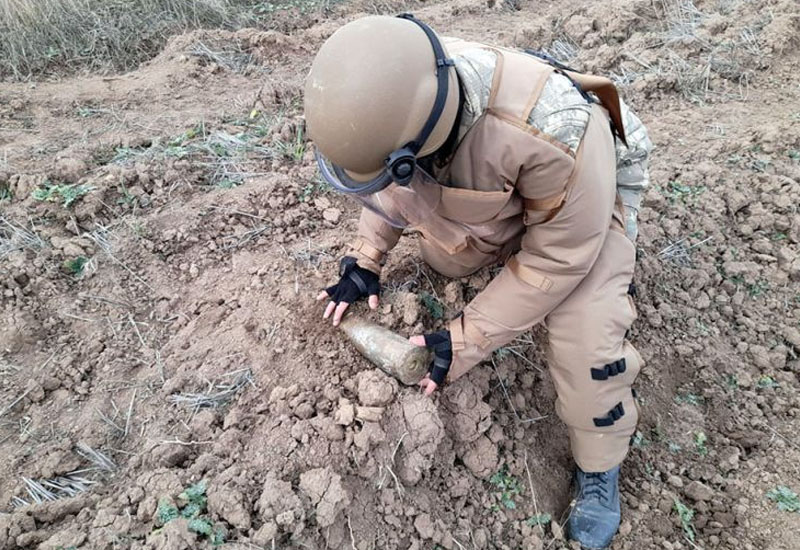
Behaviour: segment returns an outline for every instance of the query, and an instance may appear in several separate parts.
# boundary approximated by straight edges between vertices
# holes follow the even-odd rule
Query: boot
[[[575,506],[568,519],[567,526],[568,534],[570,539],[579,542],[584,550],[594,550],[605,549],[611,542],[619,527],[621,519],[618,483],[620,465],[605,472],[595,473],[586,473],[578,468],[576,475]]]

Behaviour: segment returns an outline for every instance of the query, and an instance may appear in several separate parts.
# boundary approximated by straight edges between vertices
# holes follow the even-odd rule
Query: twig
[[[800,446],[794,442],[790,440],[768,424],[764,424],[764,426],[774,433],[777,436],[785,442],[794,448],[800,451]]]
[[[493,355],[491,359],[494,371],[497,376],[502,389],[505,396],[514,414],[518,421],[521,419],[515,408],[512,402],[505,385],[498,371]]]
[[[351,540],[351,544],[352,550],[357,550],[354,537],[351,521],[349,514],[347,516],[347,522],[350,536]]]
[[[15,405],[27,396],[32,390],[33,389],[28,389],[21,395],[16,399],[9,405],[0,412],[0,417],[1,417],[7,412],[12,409]]]
[[[65,317],[70,318],[81,321],[93,323],[99,321],[96,319],[91,319],[82,317],[68,313],[64,312],[60,313]]]
[[[122,435],[125,433],[125,429],[116,424],[113,420],[103,413],[100,409],[97,408],[95,409],[103,421],[109,425],[120,433],[117,435]]]
[[[132,309],[131,305],[126,303],[107,298],[101,296],[85,294],[79,294],[79,298],[93,300],[108,303],[113,305],[117,305],[128,309]]]
[[[540,518],[536,495],[533,484],[531,474],[528,463],[527,449],[524,454],[524,459],[527,476],[532,497],[534,509],[537,518]],[[539,520],[538,524],[541,531],[543,535],[545,534],[543,525]]]
[[[133,327],[135,331],[142,346],[143,347],[147,347],[147,346],[138,328],[137,322],[133,319],[132,313],[128,313],[128,318],[130,323]]]
[[[518,357],[526,364],[541,373],[544,373],[543,369],[542,369],[522,354],[511,347],[506,347],[507,350]]]
[[[123,437],[124,439],[128,435],[130,426],[130,422],[134,404],[135,399],[137,390],[137,388],[134,388],[132,398],[128,410],[126,418],[125,427]]]
[[[235,377],[233,381],[229,383],[221,383],[213,384],[209,381],[209,387],[205,393],[192,393],[171,395],[167,398],[171,403],[188,405],[195,411],[205,407],[214,408],[227,404],[232,398],[248,384],[255,386],[250,369],[240,369],[240,370],[225,374],[223,377]]]
[[[408,432],[407,431],[402,434],[397,443],[393,451],[390,459],[392,464],[394,464],[396,454],[403,440],[408,434]]]
[[[88,460],[98,468],[108,472],[114,472],[117,468],[116,464],[109,458],[101,452],[93,449],[83,442],[79,442],[76,446],[76,453]]]
[[[271,221],[270,219],[259,216],[238,210],[219,206],[214,205],[210,205],[209,208],[238,215],[240,215],[255,219],[261,221]]]
[[[541,416],[529,418],[527,419],[521,420],[520,423],[527,423],[536,422],[547,418],[551,415],[541,415]]]
[[[179,439],[178,437],[173,440],[163,440],[162,443],[165,444],[176,444],[186,446],[200,445],[207,444],[211,444],[215,442],[213,440],[203,441],[196,441],[192,440],[186,442]]]

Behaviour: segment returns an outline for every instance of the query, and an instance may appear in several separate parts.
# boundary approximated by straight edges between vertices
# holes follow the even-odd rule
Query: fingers
[[[327,291],[326,290],[322,290],[315,300],[320,301],[330,297]]]
[[[350,303],[342,301],[336,306],[334,315],[333,320],[333,325],[338,326],[345,312]],[[330,309],[330,304],[329,307]]]
[[[379,303],[379,299],[378,295],[374,294],[373,294],[368,297],[368,302],[370,309],[374,310],[378,308]]]
[[[429,375],[427,375],[419,382],[419,386],[426,396],[430,396],[439,386],[429,378]]]
[[[409,341],[413,344],[417,346],[424,347],[426,346],[426,344],[424,336],[420,335],[416,335],[409,337]]]
[[[423,393],[427,396],[431,396],[433,393],[438,387],[439,386],[435,383],[436,382],[430,381],[426,387]]]
[[[336,303],[332,301],[330,301],[326,308],[325,313],[324,311],[323,319],[328,319],[330,316],[334,311],[336,307]]]

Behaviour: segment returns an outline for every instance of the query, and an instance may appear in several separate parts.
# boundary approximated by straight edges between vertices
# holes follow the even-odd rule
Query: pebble
[[[678,488],[682,488],[684,487],[684,483],[682,479],[678,476],[676,475],[672,475],[667,479],[667,483],[673,487]]]
[[[709,501],[714,496],[714,492],[711,488],[699,481],[693,481],[684,489],[684,494],[689,498],[695,501]]]
[[[323,218],[327,221],[336,224],[339,222],[341,215],[341,211],[337,208],[328,208],[323,211]]]

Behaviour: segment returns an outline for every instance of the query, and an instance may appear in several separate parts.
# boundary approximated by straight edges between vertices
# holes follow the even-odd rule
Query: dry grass
[[[43,248],[46,243],[37,233],[32,221],[30,221],[30,229],[3,216],[0,216],[0,260],[13,252],[26,249],[37,250]]]
[[[656,75],[661,82],[673,82],[675,87],[687,99],[695,103],[731,99],[744,100],[748,98],[749,83],[756,70],[764,67],[764,57],[761,32],[772,19],[772,14],[768,9],[753,18],[737,18],[729,25],[738,31],[733,37],[729,33],[716,31],[711,33],[705,25],[721,15],[727,17],[741,2],[736,0],[703,7],[704,11],[696,6],[694,0],[653,0],[653,12],[659,23],[660,29],[653,34],[649,49],[659,54],[645,61],[631,52],[623,51],[622,55],[634,63],[622,64],[614,76],[618,85],[625,86],[646,76]]]
[[[109,70],[122,70],[131,68],[159,51],[169,36],[196,28],[238,28],[252,24],[256,19],[254,8],[264,3],[249,0],[0,0],[0,75],[23,79],[43,71],[82,68]]]
[[[251,370],[247,368],[224,374],[216,383],[209,383],[205,393],[186,393],[170,395],[167,399],[172,403],[186,406],[195,412],[203,408],[214,408],[221,407],[227,404],[241,391],[248,385],[255,386]]]

